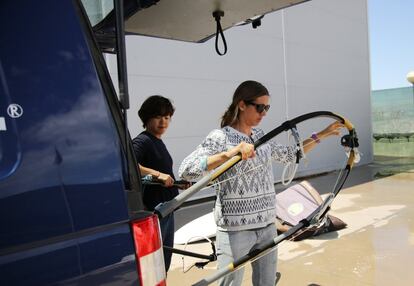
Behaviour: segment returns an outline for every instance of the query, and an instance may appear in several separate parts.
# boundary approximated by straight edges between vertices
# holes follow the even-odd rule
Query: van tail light
[[[137,259],[137,266],[141,285],[146,286],[162,286],[166,285],[166,276],[161,234],[158,218],[156,215],[151,215],[143,219],[136,220],[131,222],[132,230],[134,239],[136,259]]]

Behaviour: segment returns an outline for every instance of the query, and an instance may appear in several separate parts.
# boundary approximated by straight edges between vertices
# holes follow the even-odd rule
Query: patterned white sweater
[[[271,159],[285,163],[295,161],[295,147],[282,146],[271,140],[259,147],[256,151],[256,157],[242,161],[218,178],[217,197],[215,204],[214,214],[216,223],[220,230],[229,231],[245,230],[264,227],[275,221],[276,211],[275,193]],[[206,158],[212,155],[226,151],[243,141],[252,144],[265,134],[261,129],[253,128],[251,138],[229,126],[220,129],[213,130],[197,148],[197,149],[184,159],[179,169],[179,176],[187,180],[197,180],[206,174]]]

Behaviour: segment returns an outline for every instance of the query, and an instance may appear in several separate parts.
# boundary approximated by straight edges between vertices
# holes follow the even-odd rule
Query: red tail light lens
[[[137,264],[139,276],[141,281],[141,285],[146,286],[166,286],[166,276],[161,235],[158,218],[155,214],[150,216],[140,220],[134,221],[131,224],[133,233],[136,252]]]
[[[135,246],[137,251],[140,256],[144,256],[155,251],[160,248],[161,248],[162,244],[161,240],[159,223],[156,215],[151,215],[151,216],[139,221],[134,221],[132,224],[133,229],[133,233],[135,240]]]

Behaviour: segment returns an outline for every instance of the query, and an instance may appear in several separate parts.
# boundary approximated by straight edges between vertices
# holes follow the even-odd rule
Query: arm
[[[140,171],[141,175],[145,176],[146,175],[150,175],[155,178],[157,178],[159,177],[161,173],[158,171],[147,167],[141,166],[143,165],[138,164]]]
[[[196,149],[183,160],[179,168],[178,172],[180,177],[186,180],[195,181],[202,177],[206,173],[207,169],[208,162],[208,157],[223,152],[225,148],[225,135],[222,130],[216,129],[211,132]],[[211,164],[217,163],[217,161],[224,158],[216,158]]]
[[[271,148],[271,156],[273,160],[277,162],[284,163],[294,162],[296,159],[296,150],[294,146],[287,146],[279,144],[273,139],[268,141],[269,144]],[[259,138],[263,136],[264,134],[263,130],[259,129],[258,130],[258,136]]]
[[[162,173],[157,170],[144,166],[139,163],[145,161],[145,157],[149,152],[150,148],[149,147],[152,143],[146,136],[140,135],[133,139],[133,145],[134,153],[136,157],[141,175],[150,175],[155,178],[161,181],[165,185],[163,186],[169,187],[173,185],[174,181],[170,175]]]
[[[227,151],[222,152],[208,157],[207,160],[207,170],[212,170],[219,166],[231,158],[237,155],[237,154],[241,154],[243,160],[254,157],[255,155],[254,150],[254,146],[251,144],[245,142],[241,142],[241,143]]]
[[[304,152],[307,153],[313,149],[321,140],[331,136],[340,134],[340,130],[344,125],[336,120],[335,122],[329,125],[324,129],[317,133],[315,133],[316,137],[314,138],[310,138],[306,139],[302,142],[303,146]],[[296,154],[295,147],[291,146],[285,146],[278,144],[272,139],[269,143],[272,149],[272,158],[277,161],[283,163],[294,162],[296,159]]]
[[[335,121],[335,122],[329,125],[324,129],[316,133],[313,134],[316,135],[304,140],[303,143],[304,152],[307,153],[313,149],[316,145],[320,143],[321,140],[331,136],[336,136],[340,134],[340,128],[344,127],[345,126],[341,123],[337,121]]]
[[[206,172],[215,168],[222,164],[232,157],[240,153],[242,155],[242,159],[246,159],[254,156],[254,149],[253,145],[243,142],[229,150],[226,149],[226,136],[223,131],[218,129],[212,131],[206,138],[197,148],[197,149],[184,159],[179,168],[179,176],[184,179],[189,180],[196,180],[202,177]]]
[[[142,175],[150,175],[155,178],[159,180],[167,187],[171,187],[174,183],[174,179],[168,174],[161,173],[161,172],[147,167],[141,166],[143,165],[138,164],[141,174]]]

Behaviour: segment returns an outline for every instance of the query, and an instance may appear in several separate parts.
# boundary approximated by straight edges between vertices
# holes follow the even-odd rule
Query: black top
[[[154,136],[150,132],[144,131],[137,136],[137,137],[133,139],[133,147],[137,162],[141,165],[161,172],[162,173],[168,174],[175,180],[173,172],[173,161],[165,145],[162,140]],[[144,203],[149,210],[153,210],[159,203],[171,200],[178,194],[178,189],[175,187],[167,188],[160,185],[146,185],[144,188]]]

